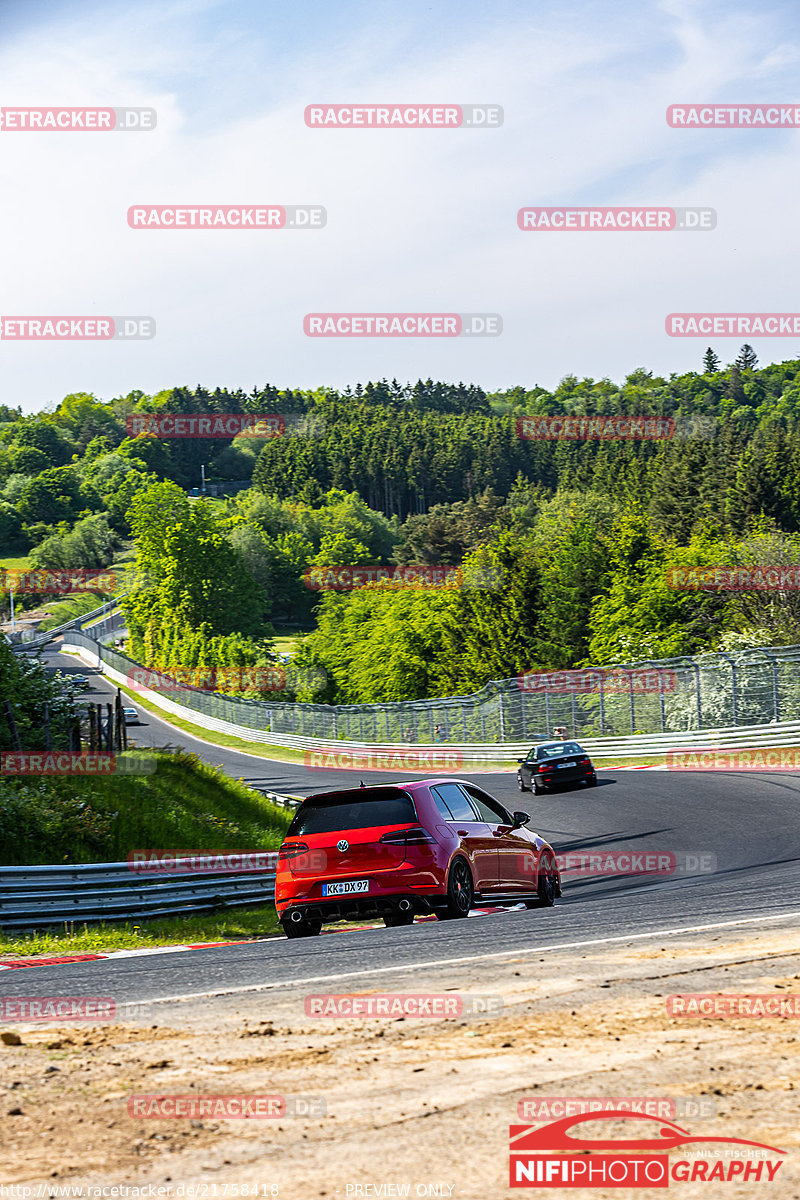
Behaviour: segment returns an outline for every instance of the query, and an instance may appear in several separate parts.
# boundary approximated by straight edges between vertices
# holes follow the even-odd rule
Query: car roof
[[[466,780],[450,776],[402,781],[397,781],[360,787],[333,789],[323,792],[310,794],[305,800],[322,800],[335,797],[339,798],[346,795],[377,798],[374,793],[387,791],[396,792],[400,790],[410,792],[422,790],[432,785],[448,783],[459,783],[466,786],[477,786]]]

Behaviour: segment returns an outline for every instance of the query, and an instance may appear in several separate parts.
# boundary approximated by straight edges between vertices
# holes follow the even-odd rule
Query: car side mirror
[[[530,815],[521,811],[515,811],[513,814],[514,823],[512,828],[518,828],[530,822]]]
[[[517,759],[518,764],[521,764],[527,761],[528,760],[522,759]]]

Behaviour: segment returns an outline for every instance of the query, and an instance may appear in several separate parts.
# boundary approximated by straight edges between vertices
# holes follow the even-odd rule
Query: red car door
[[[475,785],[462,784],[463,788],[468,794],[473,804],[484,818],[493,835],[498,854],[498,890],[505,892],[530,892],[536,888],[535,861],[535,848],[523,826],[512,831],[513,818],[501,804]]]
[[[488,824],[479,818],[465,793],[456,782],[432,785],[430,790],[442,815],[448,812],[447,823],[455,831],[472,866],[475,890],[484,893],[496,891],[498,886],[498,854],[497,843]]]

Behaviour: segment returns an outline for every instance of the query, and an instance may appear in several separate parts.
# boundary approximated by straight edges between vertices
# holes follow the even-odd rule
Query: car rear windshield
[[[552,744],[539,748],[538,754],[540,758],[551,758],[574,754],[583,753],[582,749],[577,743],[571,742],[564,743]]]
[[[343,793],[332,793],[310,798],[303,803],[289,826],[286,836],[335,832],[368,827],[401,825],[415,822],[417,818],[412,798],[409,794],[398,789],[365,789],[362,793],[351,791]]]

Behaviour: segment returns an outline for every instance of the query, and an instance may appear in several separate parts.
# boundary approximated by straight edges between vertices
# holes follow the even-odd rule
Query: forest
[[[620,384],[566,376],[554,390],[518,387],[490,394],[470,383],[376,381],[348,389],[304,392],[265,387],[248,393],[180,387],[149,396],[137,391],[105,402],[81,392],[34,416],[0,408],[0,561],[39,567],[105,567],[126,560],[124,605],[131,633],[127,651],[146,666],[165,671],[274,664],[276,634],[299,634],[296,666],[305,668],[286,693],[303,700],[352,703],[459,694],[528,671],[611,664],[715,650],[800,642],[800,606],[793,591],[716,591],[674,586],[690,567],[800,564],[800,360],[759,367],[752,348],[744,345],[734,363],[724,366],[710,347],[698,371],[664,379],[637,368]],[[217,439],[128,436],[132,416],[157,413],[281,414],[286,436]],[[415,565],[460,567],[464,581],[478,571],[494,586],[460,585],[451,571],[437,587],[364,585],[347,592],[309,587],[309,577],[330,566]],[[594,422],[613,436],[520,437],[521,418],[656,418],[633,427],[670,431],[655,438],[612,435],[620,422]],[[202,469],[221,496],[197,496]]]

